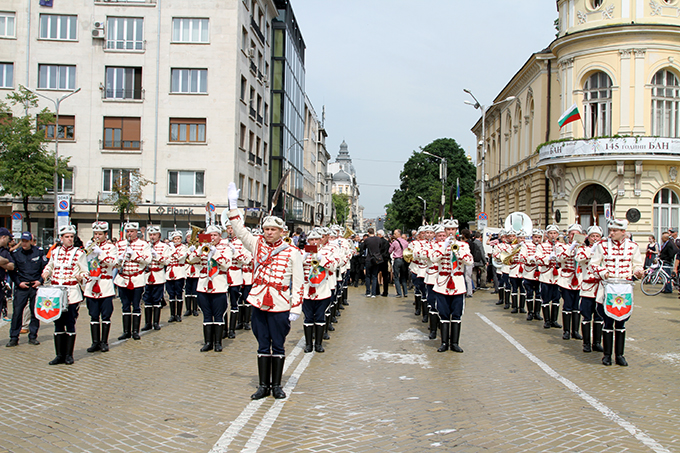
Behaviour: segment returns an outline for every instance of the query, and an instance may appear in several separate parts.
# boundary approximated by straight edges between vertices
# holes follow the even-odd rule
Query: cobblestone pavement
[[[143,335],[141,341],[114,342],[121,329],[119,304],[114,314],[111,352],[89,354],[85,350],[90,344],[87,310],[81,307],[74,366],[47,366],[54,355],[51,325],[41,327],[38,346],[29,345],[23,334],[18,347],[6,349],[9,325],[0,325],[0,452],[106,452],[311,451],[316,452],[523,451],[617,452],[680,451],[680,335],[680,301],[673,296],[646,297],[637,289],[635,310],[628,326],[627,368],[600,365],[601,353],[582,354],[579,340],[561,340],[561,329],[542,329],[542,322],[527,322],[524,315],[514,315],[494,305],[495,296],[481,291],[467,301],[460,340],[465,354],[435,352],[440,341],[426,338],[425,327],[413,313],[412,298],[365,298],[361,289],[350,288],[350,306],[344,310],[324,354],[301,354],[302,322],[296,321],[287,343],[288,360],[284,378],[290,398],[283,400],[265,399],[252,403],[248,396],[256,389],[256,342],[251,332],[239,331],[235,340],[226,340],[223,353],[199,353],[202,339],[201,318],[191,317]]]

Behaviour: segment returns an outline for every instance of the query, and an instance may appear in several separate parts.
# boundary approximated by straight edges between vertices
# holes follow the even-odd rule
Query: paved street
[[[296,321],[287,343],[286,400],[265,399],[253,403],[249,398],[257,383],[255,340],[251,332],[239,331],[235,340],[226,340],[224,353],[201,353],[201,319],[192,317],[142,336],[142,341],[114,342],[121,330],[119,306],[115,309],[111,352],[88,354],[85,350],[90,344],[87,310],[81,307],[74,366],[47,366],[53,357],[52,326],[44,326],[39,333],[40,346],[29,346],[25,335],[17,348],[6,349],[9,325],[0,326],[0,392],[0,451],[17,452],[59,451],[80,452],[184,451],[189,452],[227,451],[402,452],[433,451],[538,451],[611,452],[680,451],[680,383],[677,377],[680,366],[680,301],[674,296],[645,297],[637,289],[635,311],[628,327],[627,356],[629,368],[601,366],[601,353],[583,354],[579,340],[564,341],[557,329],[544,330],[540,323],[494,306],[494,295],[478,291],[467,303],[460,340],[465,354],[435,352],[439,341],[425,338],[425,325],[413,315],[411,298],[364,298],[362,288],[350,289],[350,306],[344,310],[324,354],[303,354],[297,345],[302,337],[302,321]]]

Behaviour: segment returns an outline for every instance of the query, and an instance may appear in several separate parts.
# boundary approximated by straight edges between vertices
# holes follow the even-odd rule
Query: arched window
[[[514,134],[514,147],[515,161],[510,163],[512,166],[523,159],[522,150],[522,119],[523,119],[521,106],[518,103],[517,107],[515,111],[516,125],[513,130]]]
[[[667,70],[660,70],[654,76],[652,82],[652,135],[663,137],[671,137],[676,138],[680,136],[678,133],[679,125],[678,117],[680,104],[680,85],[678,79],[675,74]]]
[[[605,72],[597,72],[588,78],[584,86],[584,118],[586,129],[587,138],[611,135],[612,87],[612,83],[610,78]]]
[[[660,239],[662,233],[666,231],[670,228],[677,228],[680,224],[680,199],[677,193],[673,190],[668,188],[663,188],[655,195],[653,207],[653,228],[657,239]]]
[[[512,160],[513,152],[513,127],[512,118],[509,112],[506,117],[506,127],[505,138],[507,145],[507,149],[504,154],[504,169],[506,169],[513,164]]]
[[[585,229],[595,224],[599,225],[605,233],[607,232],[604,207],[605,204],[612,204],[612,199],[611,195],[606,188],[598,184],[590,184],[580,191],[576,201],[575,206],[578,217],[577,222]]]

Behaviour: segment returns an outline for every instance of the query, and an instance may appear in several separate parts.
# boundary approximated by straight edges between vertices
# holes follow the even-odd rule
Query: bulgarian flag
[[[566,111],[562,115],[559,119],[558,122],[560,129],[564,126],[570,123],[581,119],[581,117],[576,104],[574,104]]]

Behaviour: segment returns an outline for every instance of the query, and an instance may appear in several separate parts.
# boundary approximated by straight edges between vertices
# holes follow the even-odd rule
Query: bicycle
[[[664,267],[657,260],[645,271],[645,275],[641,282],[641,288],[643,293],[648,296],[653,296],[657,295],[663,291],[669,281],[672,282],[673,289],[675,290],[678,286],[676,279],[671,277],[663,268]]]

